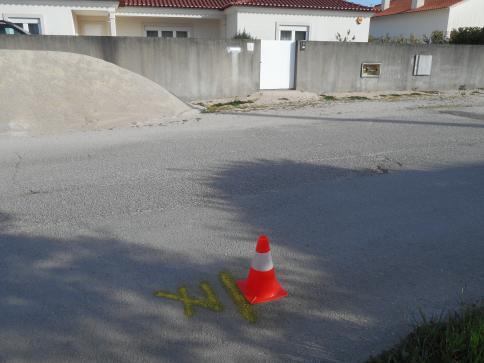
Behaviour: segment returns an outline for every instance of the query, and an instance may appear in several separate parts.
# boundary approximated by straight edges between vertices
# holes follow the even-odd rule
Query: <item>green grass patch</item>
[[[369,100],[369,98],[365,96],[349,96],[347,97],[346,98],[346,99],[351,100]]]
[[[394,93],[390,94],[383,94],[379,95],[379,97],[384,98],[396,98],[414,96],[423,96],[426,94],[418,92],[413,92],[411,93],[406,93],[398,94]]]
[[[338,99],[334,96],[328,95],[325,95],[323,94],[319,96],[325,101],[334,101]]]
[[[426,90],[428,91],[421,91],[421,93],[433,95],[437,95],[441,93],[438,91],[430,90]]]
[[[465,307],[458,312],[451,313],[444,317],[426,319],[422,314],[422,322],[407,336],[397,345],[375,357],[371,357],[366,363],[402,363],[407,362],[424,363],[475,363],[484,362],[484,302]]]
[[[233,100],[233,101],[222,103],[217,103],[209,105],[208,105],[204,111],[205,112],[209,113],[221,111],[225,110],[229,110],[235,108],[240,108],[242,105],[255,103],[251,100],[241,101],[243,100]]]
[[[402,94],[392,93],[390,94],[383,94],[379,95],[379,97],[386,98],[398,98],[408,96],[408,94]]]

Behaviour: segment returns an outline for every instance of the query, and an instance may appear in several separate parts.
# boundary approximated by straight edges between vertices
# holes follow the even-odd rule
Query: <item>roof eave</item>
[[[147,8],[164,8],[195,9],[224,10],[233,7],[258,7],[262,8],[287,9],[316,10],[331,11],[343,11],[364,12],[375,13],[374,9],[370,7],[364,7],[364,6],[352,8],[328,7],[301,6],[283,5],[278,5],[276,6],[267,4],[249,4],[247,3],[235,1],[224,6],[219,7],[187,6],[178,6],[176,7],[159,5],[161,6],[155,6],[144,4],[131,5],[127,5],[123,2],[120,2],[119,7],[132,8],[140,7]]]

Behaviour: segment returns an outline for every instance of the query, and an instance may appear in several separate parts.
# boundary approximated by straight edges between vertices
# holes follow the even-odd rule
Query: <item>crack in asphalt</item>
[[[16,163],[15,162],[14,170],[12,176],[12,181],[11,179],[12,184],[15,184],[17,181],[17,176],[20,169],[20,165],[23,159],[23,157],[17,152],[15,152],[15,156],[16,155],[18,159]]]

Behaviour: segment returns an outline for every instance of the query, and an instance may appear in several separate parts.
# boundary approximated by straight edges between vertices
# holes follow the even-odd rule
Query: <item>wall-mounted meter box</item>
[[[361,66],[361,72],[360,74],[361,78],[376,78],[380,77],[381,71],[381,63],[362,63]]]
[[[432,62],[432,55],[415,55],[414,68],[414,73],[413,71],[414,76],[430,76],[431,74]]]

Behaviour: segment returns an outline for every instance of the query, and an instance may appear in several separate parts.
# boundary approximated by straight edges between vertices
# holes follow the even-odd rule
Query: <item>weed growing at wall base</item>
[[[325,101],[335,101],[338,99],[334,96],[330,95],[325,95],[323,94],[319,96]]]
[[[230,110],[236,108],[241,108],[242,105],[255,103],[251,100],[241,101],[243,100],[234,100],[230,102],[221,103],[217,103],[209,105],[206,108],[203,112],[207,113],[211,113],[219,111],[223,111]]]

